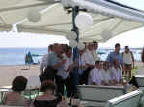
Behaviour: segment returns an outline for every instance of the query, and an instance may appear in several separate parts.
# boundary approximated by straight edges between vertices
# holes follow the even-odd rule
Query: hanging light
[[[75,48],[77,46],[77,42],[75,40],[71,40],[70,39],[69,44],[72,48]]]
[[[73,31],[68,35],[66,35],[66,38],[69,40],[76,40],[77,36],[77,34]]]
[[[77,37],[77,36],[76,32],[72,31],[71,36],[71,38],[75,40]]]
[[[92,16],[87,13],[79,13],[79,15],[77,15],[75,20],[76,26],[80,29],[85,29],[93,25],[93,20]]]
[[[83,50],[85,47],[85,45],[81,42],[79,42],[77,46],[79,50]]]
[[[32,9],[31,11],[30,9],[27,15],[27,19],[31,22],[37,22],[41,20],[41,15],[38,10]]]

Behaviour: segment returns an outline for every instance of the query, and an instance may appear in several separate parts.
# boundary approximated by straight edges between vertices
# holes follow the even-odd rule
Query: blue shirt
[[[53,67],[54,65],[58,64],[61,60],[58,56],[57,58],[57,54],[54,52],[53,52],[49,54],[48,57],[48,65]],[[62,72],[66,71],[64,69],[64,64],[60,66],[56,69],[58,70],[57,75],[61,76],[65,76],[66,75]]]
[[[110,64],[112,67],[113,65],[113,63],[115,59],[118,59],[121,66],[123,63],[123,59],[120,53],[117,54],[116,52],[112,52],[108,55],[107,60]]]
[[[50,53],[48,56],[48,60],[47,65],[52,66],[53,66],[58,63],[59,63],[60,59],[58,58],[56,53],[54,52]]]

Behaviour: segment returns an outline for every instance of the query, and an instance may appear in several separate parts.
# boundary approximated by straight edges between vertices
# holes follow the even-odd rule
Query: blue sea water
[[[23,48],[0,48],[0,65],[21,65],[25,64],[25,60],[24,59],[27,52],[29,51],[32,53],[30,54],[40,55],[40,56],[33,57],[34,62],[37,63],[39,62],[42,56],[41,55],[43,55],[47,53],[47,48],[27,48],[29,49]]]
[[[25,55],[29,50],[32,53],[30,54],[38,55],[40,56],[34,56],[33,59],[35,63],[41,62],[40,61],[42,57],[42,55],[47,54],[48,50],[47,52],[47,48],[0,48],[0,65],[21,65],[25,64],[25,59],[24,61]],[[98,52],[99,53],[98,56],[99,56],[101,60],[105,60],[108,54],[112,51],[114,50],[108,49],[99,49]],[[130,49],[133,51],[134,57],[136,61],[140,61],[141,59],[141,53],[142,49]]]

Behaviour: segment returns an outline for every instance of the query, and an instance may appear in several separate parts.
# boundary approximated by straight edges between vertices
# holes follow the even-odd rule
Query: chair
[[[7,92],[11,91],[11,89],[9,88],[0,88],[0,101],[2,101],[4,97]]]
[[[105,106],[106,107],[140,107],[140,101],[143,94],[144,93],[140,90],[137,90],[129,93],[116,98],[109,100]]]
[[[144,75],[136,75],[135,78],[136,76],[136,80],[137,82],[139,87],[142,88],[143,87],[144,89]]]
[[[124,87],[122,86],[102,86],[86,85],[80,85],[78,86],[78,90],[79,96],[81,101],[85,101],[89,102],[85,105],[87,106],[100,107],[104,107],[105,103],[109,100],[115,97],[117,97],[121,95],[125,94],[125,92],[126,92]]]

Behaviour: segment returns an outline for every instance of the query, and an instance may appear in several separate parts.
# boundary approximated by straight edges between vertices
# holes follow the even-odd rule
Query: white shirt
[[[102,74],[101,70],[100,70],[95,67],[90,73],[89,77],[88,82],[89,85],[93,85],[93,83],[96,83],[96,85],[101,85],[103,80],[104,80]]]
[[[73,61],[72,58],[70,58],[66,56],[66,58],[65,56],[66,62],[64,66],[64,69],[67,70],[72,63],[73,65]]]
[[[124,51],[123,56],[123,63],[126,64],[132,64],[132,56],[130,52],[126,53]]]
[[[110,69],[106,70],[106,72],[103,68],[102,72],[103,78],[106,83],[110,83],[109,82],[111,79],[112,81],[110,73]]]
[[[119,84],[120,82],[120,81],[122,78],[122,72],[120,68],[117,68],[117,69],[114,67],[112,67],[111,70],[111,76],[112,80],[116,80]]]
[[[83,73],[83,72],[84,69],[80,67],[85,66],[85,63],[82,58],[84,57],[80,56],[79,57],[79,70],[78,71],[81,76]]]
[[[63,79],[67,79],[68,75],[69,77],[69,72],[66,72],[71,64],[73,64],[73,62],[72,58],[70,58],[66,56],[65,55],[66,63],[64,65],[64,70],[62,71],[58,71],[57,75],[61,76]]]
[[[95,61],[98,61],[99,59],[98,55],[97,54],[96,50],[93,50],[92,53],[93,56]]]
[[[95,65],[95,60],[91,51],[87,50],[83,53],[82,58],[85,64]]]
[[[42,58],[41,62],[40,63],[40,71],[41,73],[46,66],[47,68],[48,62],[47,64],[48,60],[48,54],[45,54]]]

